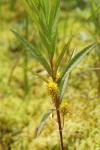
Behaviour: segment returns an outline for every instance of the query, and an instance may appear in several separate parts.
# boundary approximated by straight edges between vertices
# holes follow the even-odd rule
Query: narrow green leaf
[[[55,12],[55,0],[52,2],[52,4],[50,10],[49,23],[49,30],[51,31],[52,26],[54,21],[54,18],[55,14],[54,16]]]
[[[33,21],[34,21],[37,26],[39,26],[37,18],[35,15],[36,14],[33,14],[32,10],[26,0],[23,0],[23,4],[27,12]]]
[[[52,40],[53,40],[57,31],[58,20],[59,16],[60,8],[60,0],[56,0],[55,13],[54,19],[53,22],[51,29]]]
[[[49,6],[49,0],[42,0],[40,1],[42,9],[44,13],[46,20],[48,19]]]
[[[35,71],[32,70],[32,69],[24,67],[25,66],[19,66],[21,67],[35,75],[43,80],[47,83],[49,83],[49,82],[44,76],[40,74]]]
[[[69,77],[69,73],[65,78],[64,77],[62,81],[61,81],[59,85],[60,97],[60,104],[61,102],[66,89]],[[75,49],[74,49],[69,60],[69,63],[71,61],[75,54]]]
[[[49,110],[46,114],[45,113],[42,119],[38,128],[37,134],[36,137],[38,137],[42,130],[45,124],[48,117],[55,109],[53,109]]]
[[[50,1],[48,0],[44,0],[45,4],[45,13],[47,22],[48,24],[49,15],[50,3]]]
[[[33,45],[26,40],[26,39],[19,34],[13,30],[11,30],[12,32],[21,43],[22,43],[26,50],[30,52],[30,54],[34,56],[34,58],[36,58],[42,65],[51,76],[51,69],[49,65],[42,54],[41,55],[40,51],[33,47]]]
[[[60,8],[59,3],[61,1],[57,0],[53,0],[51,4],[50,14],[49,19],[49,29],[52,30],[52,28],[54,21],[56,17],[58,5]]]
[[[52,47],[53,45],[52,52],[52,58],[53,58],[55,50],[55,48],[54,48],[56,43],[56,39],[57,31],[58,21],[60,9],[60,0],[58,0],[56,1],[55,14],[54,19],[51,29],[51,33]]]
[[[47,27],[44,23],[42,19],[40,18],[39,17],[39,21],[41,28],[41,30],[40,30],[44,35],[44,37],[45,35],[51,44],[51,39],[49,31]]]
[[[35,3],[35,1],[31,0],[32,4],[34,10],[38,17],[39,14],[39,11]]]
[[[41,32],[39,32],[40,34],[41,40],[44,46],[47,51],[50,58],[51,58],[51,46],[47,39],[45,37]]]
[[[55,75],[60,64],[65,53],[69,48],[72,38],[73,37],[71,37],[68,42],[64,47],[61,52],[61,54],[60,54],[54,69],[54,70]]]
[[[61,81],[59,89],[60,91],[60,99],[59,97],[60,100],[60,104],[62,101],[62,99],[66,89],[69,77],[69,75],[67,75],[65,79],[66,80]]]
[[[86,55],[92,50],[95,44],[93,44],[85,48],[75,55],[73,59],[70,61],[69,61],[68,65],[67,63],[63,71],[62,72],[61,76],[59,80],[60,83],[62,79],[63,81],[63,76],[64,78],[67,77],[68,74],[75,68]]]

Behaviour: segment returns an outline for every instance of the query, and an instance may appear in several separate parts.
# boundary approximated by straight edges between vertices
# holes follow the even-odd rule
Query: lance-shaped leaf
[[[50,33],[47,27],[41,18],[39,18],[39,22],[41,29],[40,31],[45,35],[49,42],[51,42],[51,40]]]
[[[59,86],[60,95],[59,100],[60,98],[60,103],[61,103],[63,96],[65,92],[68,81],[69,77],[69,74],[64,78],[63,79],[60,83]],[[69,63],[74,56],[75,54],[75,49],[74,49],[69,60]]]
[[[39,26],[38,21],[36,16],[37,15],[33,14],[32,10],[29,5],[27,1],[25,0],[22,1],[25,8],[27,12],[31,18],[36,24],[39,28]]]
[[[55,75],[60,64],[65,53],[69,48],[72,38],[73,37],[71,37],[68,42],[64,47],[61,52],[58,59],[54,69],[54,70]]]
[[[42,119],[38,128],[37,134],[36,137],[38,137],[42,130],[45,124],[48,117],[55,109],[53,109],[49,110],[46,114],[45,113]]]
[[[26,70],[30,72],[40,78],[47,83],[49,83],[49,82],[44,76],[40,74],[35,71],[34,71],[31,69],[23,66],[19,66]]]
[[[49,0],[41,0],[40,3],[42,9],[45,16],[46,20],[48,20],[49,10]]]
[[[49,15],[50,3],[50,1],[48,0],[44,0],[45,9],[45,13],[47,22],[48,24]]]
[[[52,59],[54,55],[56,41],[57,29],[58,21],[60,9],[60,0],[56,0],[56,5],[54,9],[55,9],[53,22],[52,25],[51,29],[51,33],[52,47]]]
[[[68,62],[68,65],[67,63],[63,71],[62,72],[61,76],[58,82],[62,82],[60,81],[64,79],[62,78],[66,78],[69,73],[75,68],[86,55],[92,50],[95,44],[93,44],[85,48],[78,53],[76,54],[72,60]]]
[[[51,58],[51,45],[50,44],[43,34],[44,33],[39,32],[41,39],[42,42],[44,46],[47,51],[50,58]]]
[[[40,51],[33,47],[34,46],[30,43],[23,37],[19,34],[13,30],[11,30],[15,36],[23,45],[27,51],[29,51],[30,54],[39,61],[49,74],[51,74],[51,70],[49,65],[43,56],[40,52]]]
[[[54,18],[51,29],[52,37],[52,41],[55,36],[57,29],[58,21],[60,9],[60,0],[56,0],[55,4],[56,2],[56,5],[54,9],[55,10],[54,14]]]
[[[56,24],[53,22],[56,22],[55,19],[57,20],[58,14],[56,13],[59,13],[60,5],[60,0],[53,0],[53,2],[51,4],[50,14],[49,19],[49,29],[52,31],[54,25],[52,24]]]
[[[66,89],[69,77],[69,75],[66,75],[68,76],[64,79],[66,80],[61,81],[59,89],[60,91],[60,96],[59,99],[61,104],[62,100],[62,99]]]
[[[38,14],[39,16],[39,11],[36,5],[36,2],[32,0],[31,0],[33,9],[37,16]]]

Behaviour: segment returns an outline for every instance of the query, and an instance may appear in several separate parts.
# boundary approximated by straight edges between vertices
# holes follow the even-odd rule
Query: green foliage
[[[90,51],[92,48],[93,50],[94,44],[93,44],[89,46],[80,51],[79,53],[74,56],[75,57],[71,59],[68,63],[68,65],[67,63],[63,70],[60,78],[59,81],[60,83],[60,81],[65,79],[68,75],[80,62]]]
[[[71,38],[62,50],[57,63],[55,67],[55,70],[53,70],[54,66],[53,65],[53,58],[55,53],[55,49],[57,46],[56,42],[57,36],[57,31],[58,21],[60,6],[60,0],[56,0],[52,2],[53,6],[49,8],[50,2],[49,0],[47,1],[42,0],[40,1],[38,0],[36,4],[34,0],[32,0],[32,6],[31,8],[27,1],[24,1],[24,4],[28,13],[29,13],[30,17],[34,18],[35,22],[38,27],[38,28],[42,42],[47,51],[49,58],[49,65],[46,60],[40,51],[32,46],[32,44],[30,43],[24,38],[16,32],[13,30],[11,30],[13,33],[17,38],[24,46],[42,65],[46,70],[50,76],[51,76],[53,81],[55,82],[56,75],[58,68],[59,67],[60,67],[61,60],[62,60],[66,50],[67,49],[69,48],[69,45],[72,39],[72,36]],[[58,111],[57,114],[59,129],[60,137],[60,141],[62,141],[62,132],[61,122],[60,115],[58,110],[61,102],[62,102],[62,98],[64,94],[66,87],[68,79],[70,73],[80,62],[90,51],[94,46],[94,44],[91,45],[85,48],[78,53],[73,57],[74,51],[69,61],[62,70],[60,78],[58,79],[59,93],[56,97],[57,98],[54,98],[56,110]],[[46,120],[48,117],[50,113],[46,113],[48,114],[45,114],[40,124],[38,131],[37,136],[39,135],[44,125]],[[61,142],[61,144],[62,150],[63,150],[63,142]],[[42,76],[40,78],[44,80]],[[47,6],[49,9],[47,11]],[[40,77],[38,74],[37,75]],[[33,8],[33,12],[32,10]]]
[[[9,72],[12,64],[16,57],[15,53],[8,51],[9,40],[13,44],[14,37],[9,30],[12,24],[13,20],[9,20],[15,15],[10,12],[11,18],[7,9],[9,2],[5,2],[7,6],[2,7],[4,11],[6,10],[8,12],[1,16],[2,22],[1,20],[0,28],[2,23],[6,22],[6,26],[4,25],[2,29],[6,28],[5,31],[0,29],[0,34],[2,38],[0,38],[0,83],[0,150],[9,150],[7,149],[16,150],[35,150],[48,150],[60,150],[61,148],[58,137],[58,124],[56,116],[56,111],[60,110],[58,108],[54,111],[49,108],[54,108],[55,100],[50,101],[45,91],[46,87],[45,86],[55,78],[57,71],[61,73],[59,80],[55,80],[59,87],[59,105],[64,101],[70,103],[70,114],[65,117],[64,127],[60,130],[63,134],[65,149],[88,150],[98,150],[100,146],[100,129],[99,125],[100,111],[100,106],[99,104],[100,98],[97,94],[96,84],[98,81],[95,72],[100,70],[100,68],[91,68],[95,63],[96,58],[93,57],[94,52],[88,55],[84,61],[74,70],[73,69],[77,66],[84,56],[88,54],[90,50],[96,46],[89,43],[91,39],[84,42],[80,42],[76,37],[73,41],[70,38],[69,41],[65,32],[65,40],[67,44],[63,45],[64,48],[62,48],[60,40],[62,36],[63,30],[62,26],[63,26],[65,14],[66,13],[61,7],[61,15],[59,21],[59,38],[57,34],[58,19],[60,1],[54,0],[33,0],[27,1],[23,0],[23,4],[33,21],[35,25],[35,30],[38,28],[39,34],[45,51],[43,51],[43,47],[40,45],[38,35],[32,26],[30,21],[29,24],[29,35],[31,35],[31,31],[37,34],[37,37],[32,35],[34,37],[35,41],[30,40],[30,36],[29,38],[30,42],[21,36],[22,33],[18,33],[13,30],[14,35],[17,37],[24,47],[35,59],[29,56],[29,62],[27,67],[23,65],[23,57],[21,57],[18,66],[21,66],[24,70],[28,72],[29,93],[25,102],[23,99],[23,92],[24,86],[22,69],[17,66],[12,77],[12,81],[10,85],[7,85]],[[68,35],[71,28],[73,17],[71,17],[66,19],[69,26],[66,30]],[[83,25],[83,22],[75,22],[73,31],[72,35],[76,34],[77,26]],[[91,24],[93,17],[91,17],[89,21],[89,28],[95,33],[95,37],[98,35],[94,32],[94,28],[91,28]],[[97,17],[97,15],[99,12],[99,7],[97,8],[93,6],[95,8],[95,12],[93,16]],[[76,53],[75,48],[72,52],[73,47],[77,47],[77,49],[83,49],[82,51]],[[76,11],[72,9],[70,12],[70,17]],[[89,31],[82,26],[81,29],[86,31],[86,33]],[[18,13],[19,9],[20,1],[18,0]],[[58,49],[58,56],[56,55],[55,50]],[[41,115],[47,112],[43,117],[41,121]],[[45,70],[42,75],[42,68],[44,67]],[[35,138],[37,134],[40,135],[37,139]],[[74,1],[76,6],[78,2]],[[60,3],[63,5],[64,0]],[[66,7],[70,7],[71,3]],[[61,122],[63,118],[61,115]],[[43,130],[45,124],[45,130],[41,131]],[[17,11],[17,5],[15,6]],[[89,14],[89,10],[86,12]],[[5,18],[7,14],[8,18]],[[67,93],[66,90],[66,85],[67,87]],[[15,19],[17,22],[17,17]],[[39,47],[37,46],[39,42]],[[85,49],[82,48],[86,46]],[[39,66],[41,64],[43,67]],[[68,82],[69,78],[71,80]],[[50,113],[52,115],[49,117]],[[38,128],[39,121],[40,123]],[[39,65],[37,61],[40,63]],[[36,80],[32,79],[36,78]],[[40,80],[41,78],[43,82]],[[22,4],[21,7],[22,10]]]
[[[40,78],[47,83],[49,83],[47,79],[42,75],[38,73],[37,72],[32,70],[32,69],[27,68],[23,66],[21,66],[22,68],[30,72]]]
[[[66,77],[66,78],[63,79],[65,80],[62,80],[59,86],[60,92],[60,104],[61,102],[65,92],[68,81],[69,77],[69,73]],[[69,61],[69,63],[74,56],[75,54],[75,49],[74,49],[70,58]]]
[[[61,52],[61,54],[60,54],[54,69],[55,76],[56,75],[58,68],[59,67],[63,57],[66,51],[68,51],[70,43],[71,43],[72,37],[71,37],[68,42],[64,47]]]
[[[28,1],[23,1],[25,7],[28,13],[38,27],[40,35],[42,41],[44,46],[46,49],[48,53],[49,59],[52,60],[54,55],[56,41],[57,35],[57,31],[58,19],[60,7],[60,0],[55,0],[51,2],[50,0],[44,1],[45,0],[37,1],[37,2],[33,0],[31,0],[32,4],[32,7],[29,6],[27,2]],[[52,8],[51,6],[52,4]]]
[[[23,44],[27,51],[29,51],[33,57],[35,57],[43,66],[49,74],[51,74],[51,70],[50,67],[43,56],[40,51],[33,47],[31,43],[30,43],[23,37],[13,30],[12,31],[13,33],[19,41]]]
[[[42,119],[38,128],[38,129],[36,137],[38,137],[42,130],[42,129],[44,126],[48,117],[55,109],[52,109],[50,110],[46,113],[45,114]]]

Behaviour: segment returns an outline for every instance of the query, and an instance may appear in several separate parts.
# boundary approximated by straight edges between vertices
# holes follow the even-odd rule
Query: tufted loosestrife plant
[[[65,66],[61,68],[61,62],[65,53],[68,48],[72,38],[70,38],[68,42],[61,51],[56,61],[56,64],[54,61],[55,50],[57,49],[57,33],[58,21],[60,9],[60,4],[61,0],[30,0],[30,2],[26,1],[28,0],[23,0],[23,4],[27,12],[36,25],[38,29],[41,40],[44,47],[44,53],[43,53],[37,48],[33,45],[26,39],[18,33],[15,31],[11,29],[12,32],[16,37],[23,45],[28,52],[42,65],[47,72],[51,79],[50,81],[48,80],[42,75],[28,68],[24,68],[27,70],[31,72],[40,78],[45,82],[47,83],[47,89],[48,93],[53,101],[55,109],[50,109],[43,117],[38,128],[37,134],[37,138],[38,137],[42,130],[49,115],[54,111],[56,111],[59,130],[60,141],[61,145],[61,149],[64,150],[63,138],[62,131],[62,127],[63,123],[61,120],[61,114],[63,117],[69,112],[70,108],[70,107],[68,103],[63,103],[62,101],[66,88],[70,73],[80,62],[93,48],[95,44],[92,44],[82,50],[75,55],[75,50],[73,50],[68,62],[63,65]],[[46,53],[46,55],[45,56],[42,54]],[[59,70],[57,69],[60,68]]]

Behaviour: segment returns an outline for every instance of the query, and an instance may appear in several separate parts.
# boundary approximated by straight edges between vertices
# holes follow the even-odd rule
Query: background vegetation
[[[37,28],[25,11],[23,6],[22,1],[16,0],[1,0],[0,3],[0,150],[60,150],[59,134],[56,125],[54,121],[52,121],[52,117],[49,117],[43,131],[39,137],[35,139],[37,128],[43,114],[54,105],[52,103],[46,92],[46,84],[40,79],[23,69],[21,65],[27,66],[32,69],[39,73],[46,75],[46,73],[44,70],[36,60],[32,58],[29,54],[25,52],[23,47],[10,31],[10,27],[14,29],[29,40],[35,47],[39,48],[43,48],[42,42],[41,42]],[[77,52],[87,46],[96,41],[97,45],[93,51],[86,56],[86,57],[79,65],[71,74],[64,98],[64,101],[70,102],[70,108],[71,113],[65,118],[65,124],[63,132],[64,142],[66,146],[66,150],[100,150],[100,82],[100,33],[99,29],[100,21],[100,4],[99,0],[87,0],[89,1],[81,0],[72,0],[74,1],[66,0],[61,0],[61,8],[59,21],[58,28],[58,48],[56,52],[56,57],[59,55],[60,51],[67,42],[71,35],[74,35],[74,38],[69,48],[67,58],[68,59],[73,49],[75,48]],[[63,63],[66,59],[65,57],[62,62]]]

